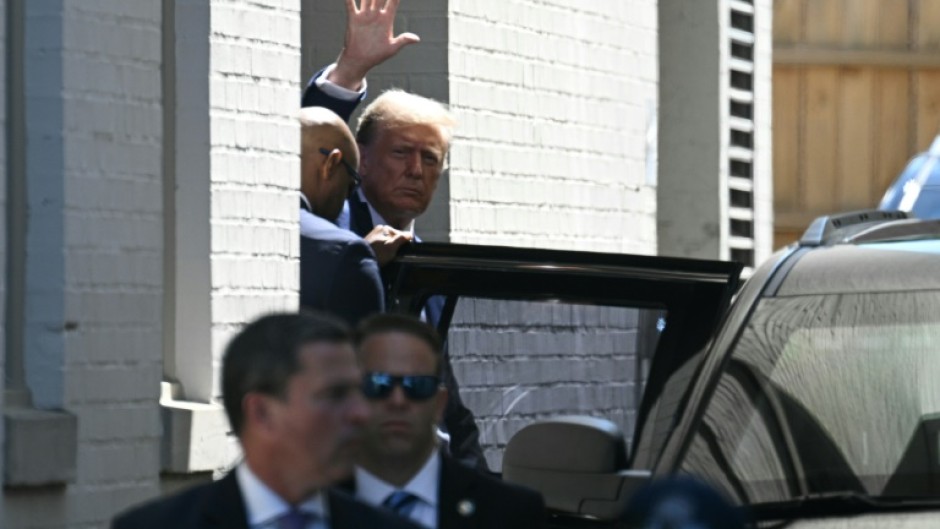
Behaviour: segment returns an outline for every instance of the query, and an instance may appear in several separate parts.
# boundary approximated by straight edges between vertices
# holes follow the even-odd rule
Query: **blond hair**
[[[362,145],[369,145],[374,139],[379,128],[384,128],[413,125],[434,125],[439,128],[446,143],[449,147],[456,121],[443,104],[435,100],[414,94],[398,89],[388,89],[366,107],[359,119],[356,136],[356,141]]]

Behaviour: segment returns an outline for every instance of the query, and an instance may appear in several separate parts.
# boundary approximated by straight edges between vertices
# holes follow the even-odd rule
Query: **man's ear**
[[[322,181],[326,181],[330,180],[337,165],[341,164],[342,155],[341,151],[335,147],[326,157],[324,162],[320,167],[318,173],[318,179]]]
[[[247,393],[242,400],[242,408],[244,419],[244,426],[251,425],[259,432],[270,432],[274,424],[272,420],[272,415],[271,402],[266,396],[259,393]]]

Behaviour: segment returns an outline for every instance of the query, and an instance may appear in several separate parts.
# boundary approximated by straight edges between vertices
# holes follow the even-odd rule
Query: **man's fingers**
[[[363,0],[364,3],[369,1],[369,9],[372,11],[379,9],[378,2],[378,0]]]
[[[403,232],[399,232],[386,243],[397,247],[410,242],[412,238],[411,234]]]
[[[358,13],[359,10],[356,5],[356,0],[345,0],[347,12],[348,17]]]
[[[399,0],[386,0],[384,8],[381,10],[384,12],[393,14],[396,12],[399,5]]]
[[[406,45],[416,43],[420,41],[420,37],[413,33],[407,32],[395,37],[391,40],[391,44],[393,48],[396,52]]]

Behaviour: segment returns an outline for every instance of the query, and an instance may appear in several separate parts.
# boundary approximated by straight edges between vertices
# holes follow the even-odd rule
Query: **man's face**
[[[359,157],[358,150],[354,147],[342,152],[341,156],[331,169],[327,169],[325,165],[332,149],[324,148],[327,153],[311,147],[309,152],[305,153],[305,158],[302,162],[302,189],[312,203],[315,214],[327,219],[335,219],[341,212],[345,201],[354,187],[354,182],[358,176],[355,169],[359,163]],[[324,179],[320,173],[324,170],[328,170],[328,178]]]
[[[371,412],[367,423],[362,455],[375,462],[394,458],[418,465],[429,456],[435,445],[436,436],[435,429],[441,419],[446,401],[446,390],[439,388],[433,396],[425,400],[410,399],[399,384],[395,386],[387,397],[367,401]],[[361,344],[360,359],[365,373],[384,373],[394,376],[417,375],[437,375],[438,360],[431,348],[426,342],[410,334],[391,331],[370,336]]]
[[[429,205],[441,174],[447,149],[447,144],[439,127],[435,125],[424,125],[420,124],[378,128],[371,144],[366,146],[360,146],[362,157],[360,168],[363,178],[363,190],[370,204],[394,227],[403,228],[400,224],[409,222],[424,212]]]
[[[271,409],[270,427],[278,448],[277,452],[291,474],[301,480],[313,490],[346,478],[350,475],[368,411],[365,401],[360,392],[361,376],[351,345],[342,343],[314,342],[301,346],[298,357],[302,369],[289,379],[286,394],[282,400],[276,400]]]

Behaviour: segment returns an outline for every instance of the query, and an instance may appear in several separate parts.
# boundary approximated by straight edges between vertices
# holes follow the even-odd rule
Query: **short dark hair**
[[[398,332],[414,336],[427,344],[433,352],[437,362],[436,371],[440,374],[442,362],[441,360],[443,344],[438,332],[429,324],[413,316],[401,314],[383,313],[371,316],[363,320],[356,329],[355,338],[355,346],[358,351],[362,343],[371,336],[392,332]]]
[[[254,392],[275,396],[281,398],[285,397],[289,378],[300,370],[298,352],[302,346],[312,342],[352,343],[352,333],[346,324],[330,315],[305,311],[298,313],[277,313],[263,316],[249,324],[230,341],[224,353],[222,371],[222,391],[223,403],[233,431],[240,436],[244,423],[242,403],[246,394]]]

